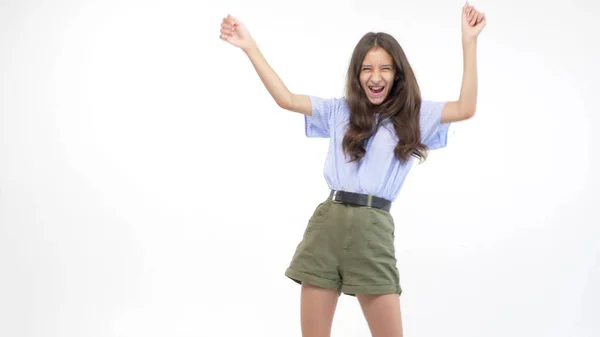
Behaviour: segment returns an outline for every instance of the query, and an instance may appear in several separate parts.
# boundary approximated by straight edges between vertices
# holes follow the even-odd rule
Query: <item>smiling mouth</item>
[[[383,86],[368,86],[368,87],[372,94],[377,95],[382,93],[385,87]]]

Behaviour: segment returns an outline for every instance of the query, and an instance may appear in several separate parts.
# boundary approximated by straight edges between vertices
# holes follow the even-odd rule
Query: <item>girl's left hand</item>
[[[476,40],[478,36],[485,26],[486,24],[486,19],[484,14],[478,11],[472,6],[467,2],[464,6],[462,10],[462,35],[463,41],[469,41]]]

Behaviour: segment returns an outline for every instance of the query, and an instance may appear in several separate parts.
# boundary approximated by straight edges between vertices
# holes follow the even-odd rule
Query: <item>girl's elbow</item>
[[[474,108],[472,109],[468,109],[464,111],[463,112],[464,119],[469,119],[474,117],[476,112],[476,109]]]

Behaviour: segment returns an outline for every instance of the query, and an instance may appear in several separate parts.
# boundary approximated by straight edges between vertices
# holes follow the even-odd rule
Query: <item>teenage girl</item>
[[[363,36],[354,49],[348,71],[345,97],[329,99],[291,93],[265,59],[251,35],[242,22],[231,16],[222,19],[220,38],[239,48],[245,52],[268,91],[281,108],[303,114],[306,136],[330,139],[324,174],[331,193],[325,201],[318,205],[308,224],[285,275],[301,285],[301,328],[303,337],[329,337],[337,302],[341,293],[357,297],[373,337],[402,337],[402,323],[399,297],[401,292],[394,247],[394,222],[389,212],[414,159],[425,160],[428,150],[445,147],[450,123],[469,119],[475,114],[477,93],[477,68],[476,63],[477,37],[486,24],[485,16],[467,3],[462,9],[463,77],[459,100],[447,102],[434,102],[421,99],[418,83],[402,48],[393,37],[385,33],[369,33]]]

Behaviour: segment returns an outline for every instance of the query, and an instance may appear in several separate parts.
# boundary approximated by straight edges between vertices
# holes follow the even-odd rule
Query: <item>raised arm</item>
[[[312,115],[312,105],[309,96],[305,95],[300,95],[290,92],[281,79],[268,63],[248,30],[243,23],[230,15],[223,19],[220,38],[225,41],[243,50],[250,60],[261,80],[268,91],[278,105],[282,108],[291,111],[308,115]]]
[[[476,110],[478,85],[477,66],[477,38],[479,34],[486,25],[486,20],[484,14],[479,12],[467,3],[466,3],[462,10],[462,36],[463,58],[463,73],[462,84],[460,94],[458,101],[453,101],[446,104],[442,114],[442,123],[455,122],[465,120],[474,116]]]

